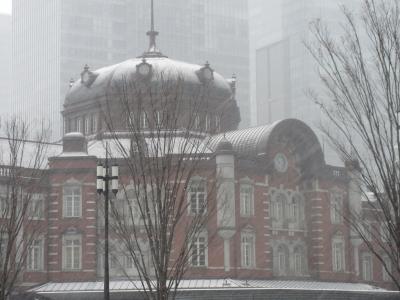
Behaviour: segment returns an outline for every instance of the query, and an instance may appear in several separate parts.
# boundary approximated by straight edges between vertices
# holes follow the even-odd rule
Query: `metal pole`
[[[109,194],[109,181],[110,175],[109,177],[108,155],[108,142],[106,145],[106,149],[105,170],[106,168],[105,175],[105,179],[104,177],[105,185],[104,191],[105,201],[105,213],[104,236],[105,241],[104,264],[104,300],[108,300],[110,299],[109,288],[109,259],[108,261],[109,255],[109,248],[108,225],[108,216]]]

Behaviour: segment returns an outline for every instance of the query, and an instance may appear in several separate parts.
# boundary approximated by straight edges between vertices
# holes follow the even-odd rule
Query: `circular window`
[[[274,159],[274,166],[277,171],[282,173],[287,171],[288,166],[288,162],[286,156],[282,153],[277,153]]]

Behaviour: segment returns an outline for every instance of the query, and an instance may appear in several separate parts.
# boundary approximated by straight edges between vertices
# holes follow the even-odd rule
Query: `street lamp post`
[[[111,180],[111,189],[115,196],[118,191],[118,165],[114,164],[111,168],[111,175],[110,171],[108,153],[108,143],[106,146],[106,157],[104,162],[104,166],[100,161],[97,167],[97,192],[100,194],[104,194],[105,205],[104,206],[105,219],[104,226],[104,291],[104,300],[110,300],[109,285],[109,245],[108,228],[109,222],[108,218],[109,202],[109,184]]]

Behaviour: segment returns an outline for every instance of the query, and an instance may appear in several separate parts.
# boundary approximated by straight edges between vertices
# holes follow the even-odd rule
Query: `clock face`
[[[274,166],[277,171],[282,173],[287,171],[288,163],[286,156],[282,153],[277,153],[274,159]]]
[[[140,65],[138,69],[139,73],[144,76],[147,76],[150,72],[150,66],[148,64],[144,63]]]

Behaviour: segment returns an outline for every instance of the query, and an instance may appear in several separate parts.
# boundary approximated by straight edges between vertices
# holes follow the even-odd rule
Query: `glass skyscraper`
[[[296,118],[305,122],[318,132],[318,128],[324,117],[318,106],[314,104],[307,92],[311,90],[324,93],[318,75],[318,68],[312,57],[304,45],[312,39],[310,28],[310,23],[318,19],[327,24],[332,35],[341,34],[340,23],[343,19],[343,14],[340,8],[341,3],[355,10],[360,9],[361,0],[349,0],[344,2],[337,0],[272,0],[268,1],[258,0],[249,0],[250,56],[250,71],[252,114],[253,123],[260,124],[271,123],[277,120],[288,118]],[[334,155],[330,150],[325,154],[328,161],[338,162]],[[324,145],[323,137],[320,136],[321,141]]]

